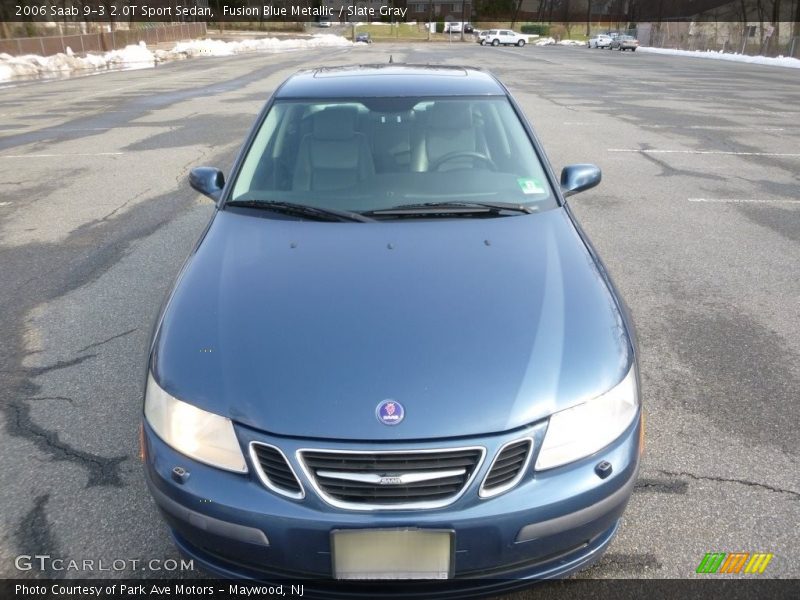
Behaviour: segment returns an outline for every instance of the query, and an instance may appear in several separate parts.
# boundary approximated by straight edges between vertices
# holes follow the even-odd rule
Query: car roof
[[[476,68],[468,67],[392,64],[330,67],[301,71],[289,78],[276,93],[276,98],[339,98],[372,97],[448,96],[506,95],[505,89],[491,74]]]

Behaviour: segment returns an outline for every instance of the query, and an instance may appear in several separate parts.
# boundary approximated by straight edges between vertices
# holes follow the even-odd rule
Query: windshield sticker
[[[517,180],[519,185],[521,189],[524,194],[542,194],[546,193],[545,189],[537,179],[531,178],[518,178]]]

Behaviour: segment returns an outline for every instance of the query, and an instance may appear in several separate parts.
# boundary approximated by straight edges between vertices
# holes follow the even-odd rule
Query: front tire
[[[519,40],[516,45],[519,47],[524,47],[525,43],[525,40]]]
[[[486,41],[485,40],[481,40],[480,44],[481,46],[485,46],[486,45]]]
[[[492,46],[499,46],[499,41],[498,39],[494,39],[491,43]]]

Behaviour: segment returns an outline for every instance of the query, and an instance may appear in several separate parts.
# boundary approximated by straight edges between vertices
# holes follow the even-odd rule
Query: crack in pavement
[[[621,553],[609,552],[604,555],[600,562],[606,565],[612,565],[626,571],[644,568],[661,569],[663,564],[651,553]]]
[[[80,450],[61,440],[58,433],[36,424],[30,414],[30,407],[23,402],[33,400],[64,400],[74,406],[74,400],[64,396],[39,396],[34,393],[40,388],[30,380],[34,377],[57,370],[76,366],[98,355],[88,354],[68,360],[62,360],[48,366],[26,368],[16,374],[22,374],[21,391],[29,391],[27,395],[23,393],[23,399],[10,400],[6,405],[13,412],[6,421],[6,430],[11,436],[22,437],[33,442],[39,450],[50,456],[52,460],[73,462],[87,469],[88,475],[87,488],[104,485],[124,487],[119,474],[119,465],[129,457],[123,455],[108,458]]]
[[[33,397],[26,399],[31,401],[50,400],[56,400],[65,401],[74,406],[74,400],[71,398],[63,396],[44,396],[42,397]]]
[[[27,377],[35,377],[58,370],[75,366],[97,356],[96,354],[90,354],[81,356],[68,360],[60,360],[52,365],[39,367],[23,367],[20,371],[12,372],[7,371],[4,373],[14,373],[21,374]]]
[[[202,164],[208,156],[208,152],[202,147],[199,147],[199,156],[195,157],[179,168],[175,178],[176,184],[181,185],[186,177],[187,178],[191,167],[194,165]]]
[[[82,353],[91,348],[97,347],[105,344],[112,341],[128,335],[138,330],[138,328],[133,328],[128,330],[110,337],[101,341],[89,344],[77,352]]]
[[[46,505],[50,499],[50,494],[43,494],[36,497],[33,502],[33,506],[21,521],[14,533],[18,547],[24,548],[25,553],[33,556],[40,555],[57,556],[61,555],[57,542],[52,533],[52,529],[46,515]],[[64,576],[58,571],[53,571],[49,562],[43,571],[50,578],[60,578]]]
[[[792,496],[796,499],[800,499],[800,492],[792,490],[780,488],[769,485],[742,479],[728,478],[712,476],[704,476],[686,472],[674,472],[663,470],[658,470],[662,474],[675,477],[688,477],[695,480],[703,480],[724,483],[735,483],[751,487],[759,488],[778,493],[788,494]]]
[[[639,478],[636,483],[634,489],[635,492],[650,492],[663,493],[686,494],[688,487],[688,482],[681,480],[664,480],[653,478]]]
[[[119,475],[118,466],[129,457],[124,455],[108,458],[79,450],[60,440],[59,433],[44,428],[36,424],[31,417],[29,407],[21,401],[13,401],[7,405],[13,410],[15,419],[7,421],[7,428],[12,435],[22,436],[35,443],[38,449],[48,454],[56,461],[69,461],[80,465],[88,470],[87,488],[106,485],[117,487],[123,487],[124,485]]]
[[[138,200],[144,196],[150,193],[152,188],[148,188],[144,190],[130,198],[101,218],[95,221],[94,224],[98,225],[105,222],[114,217],[118,212],[124,208],[129,204]]]

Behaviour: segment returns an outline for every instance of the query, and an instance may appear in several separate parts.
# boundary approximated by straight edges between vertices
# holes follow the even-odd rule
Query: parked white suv
[[[481,32],[477,41],[482,45],[492,44],[492,46],[505,45],[515,45],[521,47],[525,45],[528,41],[528,36],[524,34],[520,34],[510,30],[491,29]]]

